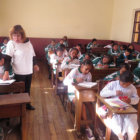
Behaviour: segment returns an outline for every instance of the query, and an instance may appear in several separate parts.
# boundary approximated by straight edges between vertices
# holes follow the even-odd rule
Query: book
[[[9,85],[13,83],[14,81],[15,83],[15,79],[9,80],[5,80],[5,81],[0,79],[0,85]]]
[[[91,88],[96,85],[98,84],[95,82],[81,82],[83,83],[79,83],[78,86],[89,88]]]
[[[123,108],[131,106],[130,105],[122,101],[117,97],[115,98],[105,99],[105,100],[110,106],[118,108]]]

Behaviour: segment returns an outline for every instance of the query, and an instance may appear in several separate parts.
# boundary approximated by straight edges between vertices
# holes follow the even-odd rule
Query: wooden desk
[[[85,121],[81,120],[82,107],[82,103],[85,102],[95,102],[96,100],[96,96],[97,86],[95,86],[91,88],[86,88],[75,85],[74,84],[75,89],[76,101],[76,106],[75,111],[76,109],[75,116],[75,127],[78,133],[80,132],[80,126],[83,125],[87,124],[88,122],[88,124],[93,122],[93,120],[89,120]]]
[[[26,104],[30,102],[30,98],[28,94],[29,93],[21,93],[17,94],[12,94],[4,95],[0,95],[0,118],[6,118],[17,117],[21,117],[21,128],[22,140],[26,140]]]

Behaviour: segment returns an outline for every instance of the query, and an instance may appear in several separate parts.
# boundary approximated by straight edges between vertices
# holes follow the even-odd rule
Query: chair
[[[121,111],[117,109],[112,107],[108,104],[107,103],[104,99],[104,98],[99,95],[99,94],[101,90],[106,84],[106,82],[102,80],[98,81],[98,94],[96,95],[97,97],[96,109],[95,124],[95,133],[99,135],[100,135],[98,130],[100,130],[99,126],[97,126],[98,121],[99,119],[102,123],[103,125],[104,123],[105,128],[105,140],[110,140],[111,138],[111,129],[107,127],[106,123],[106,119],[107,117],[111,118],[113,113],[120,114],[137,113],[137,110],[132,107],[130,107],[130,109],[122,111]],[[99,108],[104,105],[105,105],[107,107],[108,111],[106,115],[107,116],[101,116],[98,111],[99,111]],[[103,138],[104,136],[98,136]],[[135,137],[133,140],[134,140],[137,138]],[[113,140],[115,139],[114,137]]]

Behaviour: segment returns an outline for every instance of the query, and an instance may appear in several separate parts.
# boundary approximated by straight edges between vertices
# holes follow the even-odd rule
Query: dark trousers
[[[32,78],[32,74],[26,75],[19,75],[15,74],[15,78],[17,82],[23,81],[25,84],[25,92],[29,93],[30,96],[30,90]]]

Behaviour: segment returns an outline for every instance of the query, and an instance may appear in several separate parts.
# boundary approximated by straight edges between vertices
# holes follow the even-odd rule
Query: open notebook
[[[95,82],[81,82],[83,83],[79,83],[78,86],[89,88],[91,88],[96,85],[98,84]]]
[[[105,100],[109,105],[113,107],[120,108],[129,107],[130,105],[122,101],[117,97],[109,99],[105,99]]]
[[[6,80],[4,81],[0,79],[0,85],[9,85],[13,83],[14,81],[15,83],[15,79],[10,80]]]

